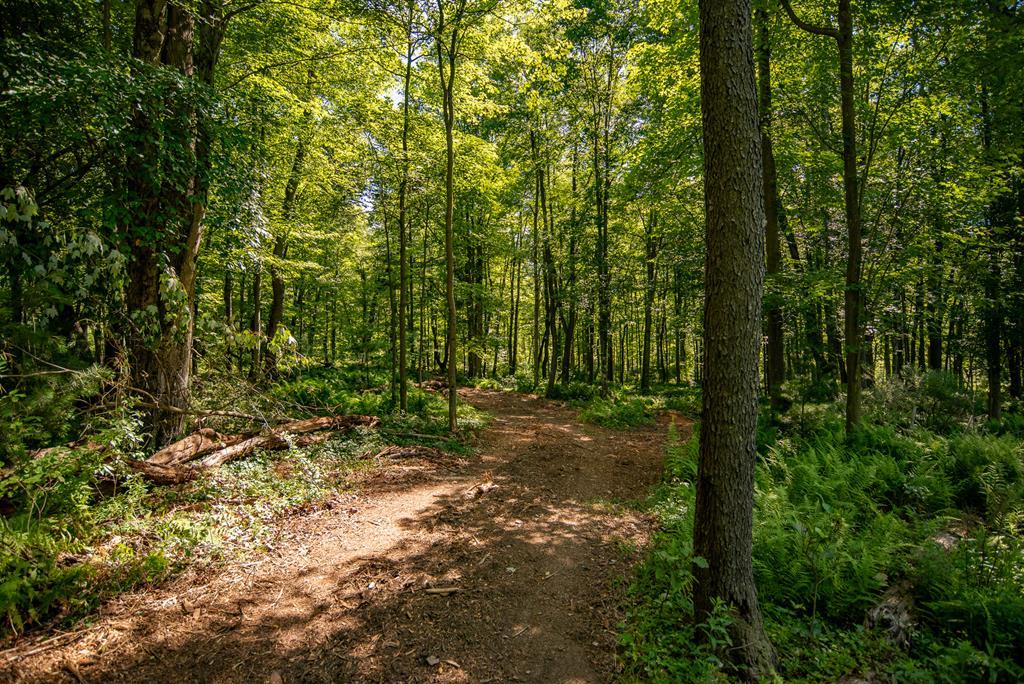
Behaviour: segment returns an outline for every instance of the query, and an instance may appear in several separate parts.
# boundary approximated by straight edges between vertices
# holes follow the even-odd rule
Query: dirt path
[[[441,464],[388,468],[355,495],[339,496],[328,509],[295,520],[281,545],[260,561],[226,569],[198,587],[181,580],[160,591],[112,605],[94,626],[33,655],[27,647],[16,660],[0,661],[0,681],[295,682],[605,682],[614,677],[616,610],[622,579],[650,532],[650,522],[613,502],[641,498],[660,476],[664,427],[617,433],[581,424],[570,409],[521,395],[470,390],[459,393],[469,402],[495,415],[493,423],[478,437],[478,457],[456,468]]]

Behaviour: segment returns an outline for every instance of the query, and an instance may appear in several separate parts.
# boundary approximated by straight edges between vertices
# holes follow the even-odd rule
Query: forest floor
[[[628,504],[642,498],[660,478],[667,416],[657,426],[616,432],[581,423],[573,409],[531,396],[469,389],[460,391],[461,398],[493,415],[493,422],[474,439],[475,455],[467,460],[399,461],[375,470],[354,492],[340,493],[321,510],[287,519],[277,546],[253,562],[231,565],[199,575],[187,573],[159,588],[121,597],[107,604],[91,625],[43,640],[29,640],[0,655],[0,681],[295,682],[605,682],[616,676],[616,629],[626,578],[653,530],[653,521]],[[679,418],[681,437],[687,437],[690,424]]]

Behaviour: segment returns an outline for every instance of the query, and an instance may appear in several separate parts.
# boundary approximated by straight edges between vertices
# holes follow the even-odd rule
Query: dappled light
[[[659,478],[664,430],[658,426],[636,433],[617,433],[579,423],[571,410],[538,399],[466,390],[460,396],[494,416],[489,428],[476,439],[477,457],[444,467],[422,462],[409,479],[387,479],[388,469],[377,471],[361,493],[289,523],[289,535],[266,556],[203,578],[189,578],[153,595],[126,598],[111,605],[93,627],[79,631],[68,645],[51,649],[18,665],[29,682],[62,675],[70,663],[86,681],[136,681],[194,677],[202,681],[265,681],[276,671],[287,681],[509,681],[513,679],[569,683],[602,680],[617,667],[611,655],[619,615],[617,579],[627,573],[650,532],[650,520],[625,507]],[[575,448],[578,436],[590,439],[588,450]]]

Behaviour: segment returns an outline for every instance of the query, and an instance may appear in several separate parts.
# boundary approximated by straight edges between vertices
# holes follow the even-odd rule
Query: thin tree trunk
[[[453,96],[460,31],[457,15],[450,37],[451,41],[445,54],[441,38],[444,34],[445,23],[442,15],[436,41],[438,66],[443,99],[443,112],[446,147],[446,165],[445,186],[446,192],[445,215],[445,240],[447,315],[447,340],[446,351],[448,366],[448,416],[449,430],[453,433],[457,431],[457,320],[454,281],[453,225],[454,221],[454,164],[455,160],[454,141],[454,100]],[[459,7],[464,8],[466,3],[462,2]]]
[[[643,335],[641,365],[640,392],[647,393],[650,389],[650,362],[652,327],[652,313],[655,294],[658,252],[657,223],[657,211],[652,208],[649,218],[644,224],[645,270],[646,277],[644,290]]]
[[[777,173],[772,141],[772,99],[770,59],[771,55],[769,20],[766,1],[762,0],[756,11],[759,35],[758,48],[758,74],[762,163],[762,175],[764,191],[767,278],[770,284],[781,270],[781,249],[779,235]],[[779,298],[770,292],[766,304],[767,335],[766,378],[767,389],[773,405],[777,406],[780,398],[781,386],[785,379],[783,313]]]
[[[413,25],[415,2],[409,0],[406,30],[406,49],[403,85],[402,168],[402,174],[399,186],[399,223],[400,299],[399,306],[400,318],[404,317],[407,305],[407,295],[406,284],[408,280],[407,233],[407,191],[409,171],[408,142],[410,119],[410,87],[414,46],[413,33]],[[399,347],[398,362],[399,406],[401,412],[407,411],[408,405],[407,331],[400,321],[398,343]]]
[[[268,374],[276,373],[276,357],[270,346],[274,341],[283,319],[286,287],[282,265],[287,256],[289,235],[289,231],[287,227],[276,237],[273,252],[273,260],[270,266],[272,300],[268,318],[263,351],[264,361]],[[304,161],[306,144],[304,134],[300,134],[286,186],[282,204],[282,219],[286,223],[291,219]]]
[[[837,26],[815,26],[799,19],[793,11],[788,0],[782,0],[782,6],[796,25],[813,34],[827,36],[835,40],[838,46],[841,111],[844,206],[847,226],[848,252],[844,293],[845,381],[847,389],[846,404],[846,429],[848,433],[856,429],[861,419],[861,389],[862,327],[860,323],[864,304],[862,295],[861,276],[862,257],[861,214],[857,160],[853,62],[853,24],[851,0],[838,0]]]

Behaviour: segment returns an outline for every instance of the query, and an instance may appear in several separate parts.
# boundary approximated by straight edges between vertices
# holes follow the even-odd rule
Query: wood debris
[[[179,484],[195,478],[201,471],[216,468],[228,462],[248,455],[258,449],[277,450],[308,446],[326,441],[335,433],[348,433],[359,427],[374,428],[379,427],[380,421],[376,416],[354,415],[338,415],[317,417],[292,421],[276,427],[264,434],[252,435],[222,435],[208,428],[204,428],[158,451],[145,461],[129,462],[130,466],[149,480],[158,484]]]

